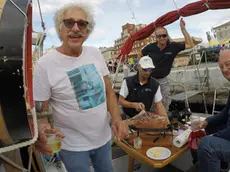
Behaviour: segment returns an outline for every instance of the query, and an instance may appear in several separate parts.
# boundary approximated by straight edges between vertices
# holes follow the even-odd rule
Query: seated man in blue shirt
[[[227,103],[225,107],[219,114],[212,116],[208,117],[204,122],[201,122],[201,128],[205,128],[207,135],[214,134],[211,136],[205,136],[205,137],[201,139],[198,150],[198,158],[200,162],[200,172],[220,172],[224,167],[225,165],[226,172],[228,168],[228,164],[230,161],[230,116],[229,118],[230,112],[230,95],[229,95]],[[219,60],[219,66],[224,77],[229,81],[230,81],[230,50],[225,50],[220,53]]]

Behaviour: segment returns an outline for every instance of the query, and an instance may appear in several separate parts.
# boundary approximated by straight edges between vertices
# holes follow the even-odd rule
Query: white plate
[[[162,160],[166,159],[171,156],[171,151],[168,149],[164,147],[155,147],[148,149],[146,153],[147,156],[152,159],[157,160]]]

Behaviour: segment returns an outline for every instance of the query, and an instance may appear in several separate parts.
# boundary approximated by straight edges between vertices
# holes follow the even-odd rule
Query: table
[[[134,162],[135,159],[141,162],[151,166],[155,168],[162,168],[164,167],[176,159],[189,149],[188,148],[187,144],[180,148],[178,148],[172,145],[172,144],[169,146],[165,146],[163,147],[167,147],[171,152],[172,153],[170,157],[164,160],[153,160],[147,157],[146,152],[148,149],[154,146],[163,146],[161,145],[156,143],[151,146],[152,145],[143,145],[142,147],[141,149],[134,149],[134,148],[131,144],[127,144],[127,142],[119,141],[115,138],[113,138],[113,141],[121,147],[128,155],[128,172],[133,172],[133,168]],[[142,137],[143,144],[144,144],[145,141]],[[167,135],[166,135],[166,137],[171,137]]]

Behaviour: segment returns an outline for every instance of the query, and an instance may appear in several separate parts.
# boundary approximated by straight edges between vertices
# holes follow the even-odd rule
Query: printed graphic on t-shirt
[[[80,109],[84,110],[88,109],[93,108],[105,102],[105,98],[104,87],[102,80],[96,69],[96,68],[93,64],[89,64],[84,66],[79,67],[67,72],[67,74],[70,80],[75,93],[76,98]]]

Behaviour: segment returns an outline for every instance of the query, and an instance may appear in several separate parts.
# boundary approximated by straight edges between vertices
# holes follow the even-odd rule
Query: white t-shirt
[[[121,87],[120,92],[119,94],[125,98],[128,96],[129,92],[127,85],[126,79],[124,79]],[[156,103],[162,100],[162,96],[160,88],[160,87],[159,85],[156,93],[153,99],[154,102]],[[144,84],[139,83],[142,85]]]
[[[109,125],[109,121],[107,113],[107,109],[105,87],[103,77],[109,74],[109,72],[107,68],[103,57],[98,49],[93,47],[84,46],[81,55],[77,58],[64,55],[55,50],[48,53],[42,57],[37,61],[34,73],[34,101],[41,101],[48,100],[53,110],[54,123],[55,127],[60,128],[63,133],[64,133],[65,137],[62,142],[62,149],[73,151],[85,151],[95,149],[102,146],[111,139],[111,130]]]

